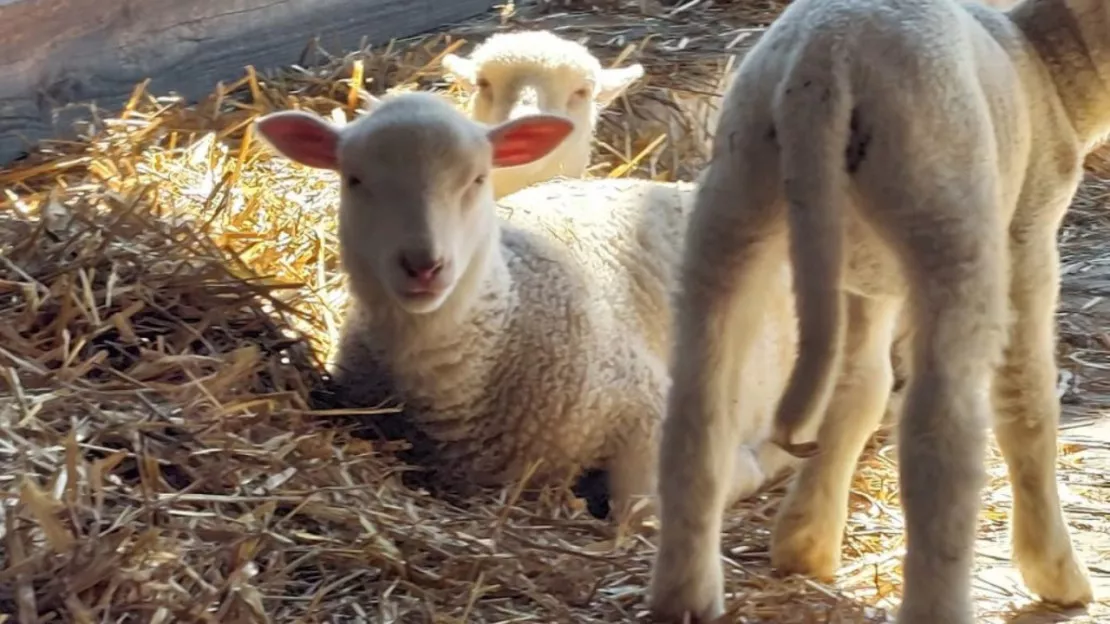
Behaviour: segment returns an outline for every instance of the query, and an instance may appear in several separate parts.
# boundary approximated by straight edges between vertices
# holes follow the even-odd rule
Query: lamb
[[[505,220],[498,217],[489,178],[490,169],[531,163],[551,153],[574,128],[568,118],[535,112],[490,127],[473,121],[437,95],[418,92],[385,96],[364,116],[339,129],[315,115],[293,111],[273,113],[257,121],[258,134],[288,158],[308,166],[338,171],[342,181],[338,219],[340,253],[351,295],[333,373],[351,403],[364,404],[358,393],[384,375],[403,400],[417,427],[435,442],[442,471],[478,485],[502,486],[522,476],[534,460],[543,460],[531,483],[557,482],[589,467],[608,470],[612,515],[622,522],[653,510],[659,425],[669,382],[665,359],[669,351],[670,305],[686,222],[693,199],[691,184],[666,185],[644,181],[563,180],[526,188],[504,203]],[[767,402],[752,401],[750,421],[769,427],[774,403],[785,382],[795,345],[796,324],[790,320],[764,333],[743,381],[749,396],[767,394]],[[751,492],[792,457],[770,445],[736,447],[738,473],[728,497],[733,500]],[[768,305],[767,318],[791,319],[789,267],[766,293],[782,305]],[[751,438],[768,438],[767,432],[752,432]],[[787,362],[778,370],[766,362]]]
[[[990,418],[1012,479],[1014,508],[1011,520],[1014,560],[1028,588],[1048,602],[1078,606],[1094,599],[1086,568],[1074,552],[1054,478],[1059,405],[1055,396],[1054,315],[1059,286],[1056,232],[1082,177],[1082,160],[1110,133],[1110,0],[1022,0],[1006,10],[951,0],[796,0],[741,63],[722,107],[714,156],[699,185],[681,268],[670,388],[660,456],[660,545],[649,592],[652,611],[661,618],[715,618],[724,612],[719,546],[723,497],[737,431],[725,409],[733,368],[751,352],[759,292],[788,248],[793,265],[801,339],[798,360],[776,415],[776,439],[786,448],[798,443],[797,431],[820,426],[816,455],[803,464],[777,517],[771,545],[772,564],[783,571],[830,577],[838,568],[850,480],[858,455],[880,416],[890,376],[890,346],[896,317],[905,313],[909,329],[908,385],[899,427],[900,480],[907,539],[900,624],[972,623],[970,583],[987,426]]]
[[[468,58],[452,54],[445,55],[441,62],[446,72],[471,93],[468,105],[470,117],[482,123],[495,124],[536,112],[562,115],[574,121],[575,129],[563,143],[546,157],[525,165],[495,169],[492,173],[495,198],[501,198],[530,185],[557,177],[582,178],[589,164],[598,114],[644,75],[643,67],[636,62],[621,68],[603,68],[598,60],[585,46],[547,31],[519,31],[495,34],[476,47]]]

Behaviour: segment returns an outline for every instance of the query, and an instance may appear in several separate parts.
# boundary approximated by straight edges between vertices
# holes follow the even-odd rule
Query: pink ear
[[[511,167],[530,163],[542,158],[559,146],[562,142],[574,129],[574,123],[565,117],[548,114],[538,114],[523,116],[503,123],[490,129],[488,136],[494,148],[493,165],[497,167]]]
[[[327,121],[313,114],[299,111],[282,111],[264,116],[256,121],[256,126],[260,134],[279,152],[288,158],[307,166],[321,169],[338,170],[338,129]]]

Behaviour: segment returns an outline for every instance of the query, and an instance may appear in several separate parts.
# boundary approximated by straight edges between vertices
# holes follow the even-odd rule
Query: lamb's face
[[[485,123],[498,123],[524,115],[542,112],[568,116],[588,130],[595,113],[596,105],[593,96],[597,83],[592,71],[582,67],[547,67],[500,61],[485,63],[478,74],[472,106],[472,118]]]
[[[339,242],[344,265],[354,279],[371,275],[402,309],[414,315],[435,311],[445,302],[495,228],[494,204],[488,179],[492,165],[492,148],[483,128],[448,117],[419,115],[384,107],[344,135],[340,148],[341,186],[339,216]]]
[[[545,31],[528,31],[495,35],[478,47],[470,59],[448,54],[443,61],[444,68],[471,93],[471,115],[473,119],[490,124],[497,124],[529,114],[542,113],[564,116],[572,119],[580,133],[591,134],[596,115],[644,74],[640,64],[633,64],[623,68],[603,69],[599,61],[582,45]]]
[[[297,112],[274,113],[257,121],[259,133],[282,154],[304,165],[337,171],[341,187],[338,230],[341,257],[354,289],[372,283],[402,309],[411,314],[425,314],[441,308],[473,263],[493,246],[496,226],[495,205],[488,177],[493,168],[526,164],[547,155],[575,129],[567,118],[535,115],[492,127],[472,121],[439,96],[426,93],[409,93],[374,102],[371,113],[340,129],[315,115]]]

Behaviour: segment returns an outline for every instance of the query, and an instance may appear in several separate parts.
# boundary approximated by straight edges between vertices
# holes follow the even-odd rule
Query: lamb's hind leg
[[[795,572],[823,578],[831,578],[839,567],[841,544],[848,513],[848,498],[851,481],[860,453],[883,415],[893,378],[890,355],[893,332],[900,302],[892,299],[871,299],[855,295],[848,295],[848,323],[841,369],[833,396],[817,437],[820,453],[803,463],[776,518],[771,545],[772,564],[783,572]]]
[[[1056,368],[1054,357],[1055,335],[1055,314],[1058,288],[1058,256],[1054,229],[1046,227],[1029,235],[1031,240],[1011,240],[1013,274],[1011,285],[1011,299],[1015,315],[1009,343],[995,381],[996,436],[1007,463],[1013,490],[1012,540],[1015,562],[1030,590],[1047,601],[1069,605],[1089,602],[1092,598],[1092,589],[1084,567],[1074,551],[1060,505],[1055,470],[1059,402],[1055,394]]]
[[[907,546],[903,569],[904,593],[898,624],[971,624],[973,620],[970,585],[981,490],[984,480],[983,456],[990,413],[990,385],[1003,345],[1006,310],[1006,256],[991,176],[968,172],[963,183],[924,192],[907,187],[908,194],[897,199],[914,209],[880,215],[892,220],[884,224],[899,249],[911,283],[910,314],[916,329],[912,342],[912,366],[899,428],[899,477]],[[944,180],[943,171],[918,171],[928,179]]]
[[[663,430],[660,460],[660,543],[649,591],[652,612],[664,621],[679,620],[688,612],[698,621],[708,621],[723,614],[723,575],[719,554],[722,516],[734,475],[739,433],[734,421],[733,388],[761,323],[761,291],[776,272],[771,267],[785,254],[784,215],[778,192],[777,151],[766,127],[727,118],[751,113],[741,103],[724,113],[723,125],[742,130],[729,133],[729,144],[716,150],[715,159],[702,176],[690,225],[681,280],[683,291],[677,302],[675,347],[670,363],[672,382]]]

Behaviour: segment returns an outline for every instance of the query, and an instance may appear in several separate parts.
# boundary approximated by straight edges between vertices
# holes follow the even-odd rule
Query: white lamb
[[[504,197],[522,188],[560,176],[574,178],[583,178],[590,161],[598,114],[644,74],[642,65],[634,63],[622,68],[603,68],[597,58],[583,45],[542,30],[494,34],[474,49],[469,58],[448,53],[442,60],[443,69],[471,93],[468,108],[470,116],[481,123],[497,124],[529,114],[544,113],[566,116],[574,122],[574,130],[561,145],[545,157],[524,165],[495,169],[492,174],[495,198]]]
[[[724,613],[719,550],[721,519],[737,435],[728,403],[735,362],[750,357],[763,285],[773,279],[787,240],[794,268],[801,336],[797,363],[777,413],[776,440],[791,448],[797,428],[821,425],[816,454],[802,467],[778,516],[771,544],[772,564],[783,570],[831,577],[839,564],[850,480],[862,446],[879,419],[891,376],[889,358],[894,322],[904,301],[911,329],[908,385],[899,430],[900,481],[907,543],[900,624],[967,624],[974,621],[970,587],[986,434],[991,421],[1011,475],[1013,558],[1029,589],[1047,601],[1071,606],[1092,601],[1091,582],[1072,545],[1054,479],[1059,406],[1055,395],[1054,320],[1059,274],[1055,234],[1081,179],[1083,158],[1110,132],[1110,0],[1023,0],[1006,11],[952,0],[798,0],[789,6],[740,65],[722,107],[716,151],[697,192],[680,280],[685,289],[676,309],[676,344],[660,464],[661,542],[650,591],[653,612],[662,617],[711,619]]]
[[[437,442],[442,471],[481,485],[501,486],[523,475],[532,461],[544,460],[532,483],[557,481],[594,466],[608,471],[612,508],[622,520],[637,497],[649,497],[643,511],[652,511],[659,425],[668,383],[665,358],[669,351],[670,305],[683,234],[693,195],[691,186],[640,181],[564,180],[525,189],[503,204],[509,219],[499,219],[488,177],[492,169],[531,162],[551,152],[573,127],[566,118],[534,113],[491,127],[476,123],[435,94],[411,93],[383,97],[369,114],[342,128],[303,112],[276,112],[257,121],[258,133],[294,162],[340,172],[339,242],[352,298],[337,358],[336,378],[352,401],[386,375],[420,430]],[[767,290],[769,326],[744,373],[743,387],[748,396],[767,395],[768,401],[750,401],[751,422],[768,426],[795,348],[788,268]],[[741,447],[730,500],[752,492],[788,455],[769,443],[758,453]],[[749,437],[767,439],[765,430]]]

